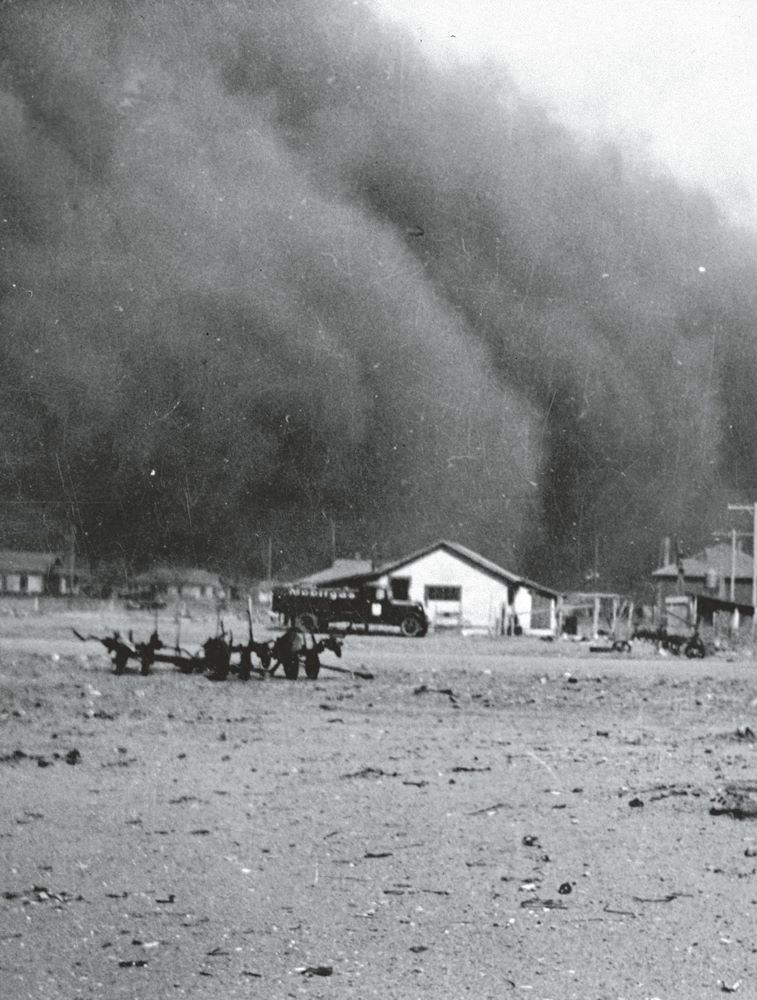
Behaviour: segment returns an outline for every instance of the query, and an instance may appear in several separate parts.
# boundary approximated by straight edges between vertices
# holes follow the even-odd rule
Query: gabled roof
[[[0,550],[0,572],[9,573],[38,573],[47,574],[54,567],[56,563],[60,563],[60,556],[55,553],[13,550]]]
[[[690,579],[704,579],[709,571],[715,570],[720,576],[731,579],[732,546],[726,542],[713,546],[707,547],[702,551],[690,557],[683,557],[683,577]],[[753,560],[751,555],[737,549],[735,565],[735,580],[751,581],[753,573]],[[677,562],[672,562],[652,572],[652,577],[659,579],[676,579],[679,575]]]
[[[355,576],[363,576],[372,573],[372,564],[369,560],[341,558],[334,560],[332,566],[299,579],[297,583],[317,585],[340,581],[346,578],[351,578]]]
[[[440,548],[493,577],[508,584],[520,586],[546,596],[558,598],[558,592],[505,569],[497,564],[466,547],[458,543],[441,539],[398,560],[382,565],[370,574],[371,578],[389,573],[393,573],[405,566],[410,564]]]
[[[441,548],[497,578],[510,583],[520,583],[520,578],[515,574],[508,571],[475,552],[457,543],[442,539],[434,542],[399,559],[384,564],[378,567],[372,575],[378,576],[393,572]]]
[[[181,583],[191,585],[212,586],[217,587],[221,585],[221,580],[219,574],[200,568],[188,568],[186,569],[180,569],[177,571]]]
[[[434,542],[399,559],[387,562],[373,569],[366,563],[367,568],[360,571],[346,567],[347,571],[338,575],[333,574],[337,564],[362,564],[364,561],[346,560],[337,560],[333,567],[297,581],[317,585],[325,583],[333,584],[356,585],[369,582],[387,574],[391,574],[441,548],[463,561],[485,573],[509,585],[520,586],[551,598],[559,598],[559,592],[507,570],[470,549],[458,543],[442,539]]]

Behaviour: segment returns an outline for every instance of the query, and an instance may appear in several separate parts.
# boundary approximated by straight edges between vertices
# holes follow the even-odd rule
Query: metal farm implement
[[[160,638],[157,625],[146,642],[135,641],[131,630],[126,638],[117,630],[106,636],[84,635],[73,629],[74,634],[82,641],[99,641],[109,653],[116,674],[124,674],[130,661],[136,661],[143,676],[149,675],[154,664],[171,664],[184,674],[200,673],[212,680],[225,680],[233,673],[242,681],[249,680],[253,673],[262,678],[274,675],[280,665],[287,680],[297,680],[302,665],[308,679],[317,679],[322,668],[366,679],[372,679],[374,674],[321,662],[321,654],[329,650],[341,659],[344,638],[332,632],[321,638],[292,626],[274,640],[258,641],[254,639],[251,609],[248,604],[248,637],[245,643],[234,643],[232,634],[226,632],[220,619],[215,635],[208,638],[195,653],[181,647],[178,631],[174,647],[167,647]]]
[[[666,601],[666,614],[670,628],[663,625],[653,628],[636,627],[631,638],[653,642],[658,650],[664,650],[677,655],[683,654],[689,659],[704,658],[707,653],[707,648],[699,630],[701,618],[696,595],[688,595],[684,598],[672,598]],[[676,609],[680,604],[682,611]]]

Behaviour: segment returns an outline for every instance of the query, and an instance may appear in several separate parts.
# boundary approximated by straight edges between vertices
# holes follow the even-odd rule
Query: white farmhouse
[[[423,603],[432,628],[451,627],[481,629],[500,635],[535,634],[554,634],[557,627],[557,606],[559,595],[556,591],[528,580],[501,567],[473,551],[455,542],[440,540],[403,558],[376,568],[370,576],[370,581],[387,588],[395,599],[408,599]]]
[[[64,595],[78,592],[79,578],[64,566],[64,559],[59,554],[31,551],[1,550],[0,555],[0,594],[17,596]]]

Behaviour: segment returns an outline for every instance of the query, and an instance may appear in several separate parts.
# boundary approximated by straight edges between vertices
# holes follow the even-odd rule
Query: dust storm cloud
[[[392,556],[443,534],[548,582],[571,582],[589,566],[599,538],[606,580],[621,583],[649,572],[664,532],[699,540],[723,514],[726,501],[756,488],[751,437],[755,419],[755,249],[750,239],[728,227],[709,200],[611,148],[585,149],[494,68],[441,70],[422,58],[398,29],[379,23],[364,5],[336,2],[283,5],[272,3],[25,3],[0,4],[0,290],[1,500],[61,502],[90,558],[139,564],[162,557],[257,573],[265,569],[264,542],[272,536],[281,572],[315,567],[328,558],[333,520],[341,552]]]

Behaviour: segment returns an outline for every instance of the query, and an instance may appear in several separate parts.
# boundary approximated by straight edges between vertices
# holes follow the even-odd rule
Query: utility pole
[[[735,604],[735,581],[736,565],[737,543],[737,533],[736,529],[732,529],[731,538],[731,564],[730,587],[730,601]],[[736,635],[739,623],[739,615],[738,610],[734,608],[731,617],[731,634]],[[755,613],[753,612],[753,622]]]
[[[752,556],[753,562],[752,585],[752,607],[753,609],[751,631],[752,638],[754,640],[757,622],[757,523],[757,500],[750,505],[728,504],[728,510],[744,512],[751,512],[753,516],[753,551]]]
[[[73,606],[74,584],[76,568],[75,564],[76,558],[76,528],[72,519],[70,526],[69,541],[69,606]]]

